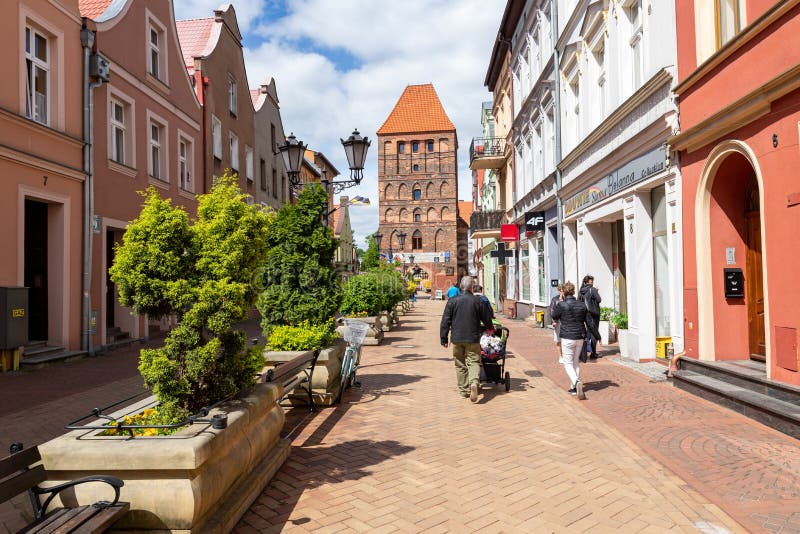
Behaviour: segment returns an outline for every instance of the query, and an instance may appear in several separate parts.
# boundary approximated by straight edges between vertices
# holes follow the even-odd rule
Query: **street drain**
[[[398,344],[400,345],[395,345],[395,347],[400,348],[415,348],[415,345],[405,344]]]

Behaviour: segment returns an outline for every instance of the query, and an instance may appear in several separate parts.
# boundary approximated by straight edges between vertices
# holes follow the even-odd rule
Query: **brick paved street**
[[[582,368],[588,399],[584,403],[566,395],[567,381],[555,355],[549,332],[515,321],[504,321],[511,329],[509,369],[512,376],[512,392],[485,387],[478,406],[457,396],[450,352],[438,346],[438,321],[443,303],[422,300],[380,347],[365,347],[361,389],[347,393],[343,406],[325,409],[312,417],[300,408],[290,411],[285,433],[293,438],[292,456],[239,523],[237,532],[578,532],[582,531],[659,532],[800,532],[800,448],[796,440],[618,364],[605,357]],[[103,406],[142,390],[136,367],[137,346],[122,351],[26,373],[0,375],[0,446],[5,450],[12,439],[36,445],[58,434],[63,423],[95,406]],[[0,510],[0,533],[20,524],[19,512],[7,506]],[[251,335],[258,331],[255,322],[247,325]]]
[[[403,327],[388,334],[384,346],[364,348],[361,392],[352,392],[342,406],[305,419],[294,434],[294,448],[287,463],[240,522],[237,533],[275,532],[576,532],[584,531],[661,532],[673,529],[688,532],[745,532],[737,522],[598,415],[588,405],[571,397],[523,356],[508,359],[513,381],[511,393],[486,388],[478,406],[456,395],[453,364],[448,351],[438,346],[438,320],[443,303],[420,300],[414,313],[402,319]],[[510,347],[553,355],[542,330],[529,337],[518,336]],[[635,372],[619,366],[615,391],[639,382]],[[638,410],[651,403],[646,397],[638,399]],[[654,414],[653,427],[662,425]]]

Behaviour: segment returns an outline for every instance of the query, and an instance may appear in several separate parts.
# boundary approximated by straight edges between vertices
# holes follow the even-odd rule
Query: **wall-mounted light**
[[[772,143],[774,148],[777,148],[778,146],[778,135],[777,133],[773,133],[772,138]]]

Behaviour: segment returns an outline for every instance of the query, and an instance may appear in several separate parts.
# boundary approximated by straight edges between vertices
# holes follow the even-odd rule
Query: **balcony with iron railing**
[[[470,217],[470,230],[472,238],[496,238],[500,236],[501,225],[505,214],[503,211],[483,211],[479,212],[473,212]]]
[[[481,169],[498,169],[503,166],[505,150],[506,150],[506,139],[494,137],[490,138],[479,137],[472,140],[470,147],[470,169],[474,170]]]

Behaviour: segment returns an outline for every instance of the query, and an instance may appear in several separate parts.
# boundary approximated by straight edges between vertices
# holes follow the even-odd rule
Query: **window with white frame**
[[[253,174],[254,158],[253,149],[246,145],[245,148],[245,172],[246,178],[248,182],[253,182]]]
[[[742,26],[741,20],[742,18],[740,0],[715,0],[716,24],[717,48],[719,48],[729,41],[741,30]]]
[[[149,155],[149,174],[154,178],[166,181],[167,179],[165,171],[166,167],[165,163],[166,157],[166,148],[164,144],[166,140],[165,131],[165,127],[157,121],[151,120],[149,126],[149,144],[150,148]]]
[[[232,115],[236,116],[238,111],[237,90],[237,82],[233,77],[229,77],[228,96],[229,110]]]
[[[632,82],[632,88],[634,91],[640,87],[643,81],[642,64],[643,60],[642,53],[643,27],[642,18],[642,0],[632,0],[625,5],[625,10],[631,29],[629,43],[631,51],[630,54]]]
[[[193,153],[193,145],[191,140],[183,136],[179,136],[178,143],[178,166],[179,184],[180,188],[188,191],[192,191],[192,184],[191,179],[192,175]]]
[[[229,139],[230,159],[231,169],[238,171],[239,167],[239,151],[238,136],[232,132],[229,135]]]
[[[165,27],[153,18],[149,18],[147,26],[147,33],[148,51],[147,60],[148,73],[154,77],[162,81],[166,81],[166,48]]]
[[[546,111],[543,132],[544,174],[545,176],[554,170],[555,153],[554,152],[555,147],[554,138],[555,133],[554,124],[553,106],[551,105]]]
[[[513,72],[512,79],[513,98],[514,116],[515,116],[519,113],[521,105],[521,101],[520,78],[521,67],[517,65]]]
[[[593,93],[596,100],[594,107],[594,125],[599,124],[604,119],[606,112],[606,85],[605,62],[605,44],[602,35],[598,42],[592,50],[591,54],[593,70],[593,80],[597,85],[597,91]]]
[[[51,53],[51,39],[40,31],[30,26],[25,26],[25,33],[26,92],[26,117],[42,124],[49,124],[51,93],[50,85]]]
[[[534,163],[534,186],[540,182],[543,181],[545,174],[544,168],[543,151],[542,124],[540,119],[534,127],[534,133],[532,136],[534,147],[533,157]]]
[[[222,139],[222,125],[220,120],[212,114],[212,146],[213,156],[221,161],[223,152]]]
[[[110,104],[110,159],[120,164],[128,164],[130,158],[127,152],[127,131],[126,110],[127,104],[117,99],[111,99]]]

